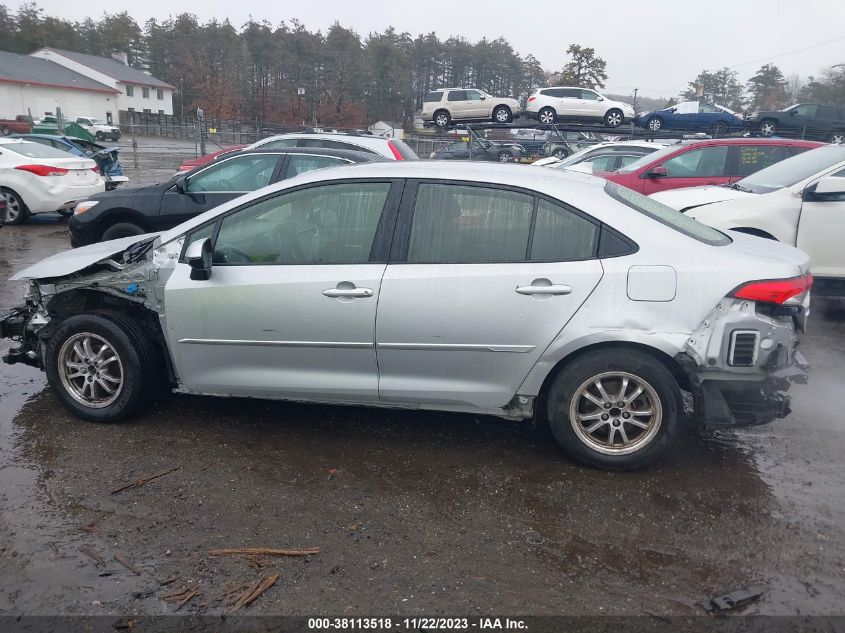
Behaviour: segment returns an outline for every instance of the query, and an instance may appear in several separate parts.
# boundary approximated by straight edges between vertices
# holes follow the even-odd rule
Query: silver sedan
[[[398,162],[344,167],[308,173],[236,199],[164,233],[102,243],[53,256],[15,275],[32,280],[25,303],[0,320],[0,335],[19,341],[4,360],[43,367],[58,398],[82,419],[114,422],[133,414],[161,385],[185,393],[464,412],[547,421],[563,449],[580,461],[605,468],[628,469],[647,465],[666,449],[685,420],[708,427],[765,423],[788,414],[788,385],[807,374],[796,340],[807,319],[811,283],[807,255],[793,248],[749,235],[719,232],[632,191],[588,175],[517,165],[413,163]]]

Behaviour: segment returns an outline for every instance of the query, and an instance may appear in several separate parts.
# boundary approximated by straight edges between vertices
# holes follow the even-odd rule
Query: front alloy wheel
[[[605,116],[605,124],[606,126],[615,128],[621,125],[623,121],[623,114],[618,110],[610,110]]]
[[[70,396],[84,406],[92,408],[103,408],[113,403],[120,395],[123,385],[123,365],[119,356],[111,344],[102,337],[89,332],[81,332],[66,339],[59,351],[58,357],[59,373],[62,385]]]
[[[836,143],[842,144],[840,143],[845,143],[845,132],[837,132],[832,135],[831,139],[831,143],[837,144]]]
[[[774,135],[777,130],[776,124],[772,121],[764,121],[759,127],[759,131],[762,136],[767,137]]]
[[[510,122],[511,118],[510,112],[507,108],[503,107],[498,107],[493,114],[494,120],[498,123],[506,123]]]
[[[655,132],[659,131],[662,127],[662,120],[657,117],[653,117],[648,121],[647,126],[651,131]]]
[[[434,119],[436,125],[441,128],[445,128],[449,125],[450,121],[450,116],[445,112],[439,112]]]
[[[550,125],[555,122],[555,112],[550,108],[544,108],[539,111],[538,116],[539,121],[543,124]]]
[[[513,158],[511,154],[507,152],[500,152],[498,155],[498,161],[504,163],[510,162],[514,159]]]

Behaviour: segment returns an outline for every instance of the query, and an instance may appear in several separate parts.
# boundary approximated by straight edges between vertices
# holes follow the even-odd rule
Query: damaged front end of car
[[[675,357],[689,379],[695,403],[695,419],[700,425],[709,428],[761,425],[790,414],[790,398],[787,392],[793,383],[806,383],[810,368],[799,349],[798,333],[804,331],[809,313],[811,276],[805,276],[778,282],[792,284],[794,293],[787,297],[764,297],[739,289],[721,301],[688,339],[683,351]]]
[[[91,262],[68,263],[69,273],[62,275],[57,274],[61,269],[60,260],[43,262],[24,271],[12,279],[30,279],[23,304],[16,307],[0,319],[0,338],[10,339],[16,344],[2,356],[3,363],[12,364],[20,363],[44,369],[47,343],[53,332],[63,319],[71,315],[94,310],[118,310],[122,312],[136,311],[147,316],[151,324],[157,322],[155,295],[155,277],[151,270],[149,253],[156,238],[154,236],[132,242],[125,248],[101,257],[92,250]],[[74,264],[79,268],[73,271]]]

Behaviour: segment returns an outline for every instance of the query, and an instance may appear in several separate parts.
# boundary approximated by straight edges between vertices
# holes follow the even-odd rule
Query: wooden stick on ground
[[[274,585],[279,579],[279,573],[274,575],[263,577],[245,591],[229,611],[236,611],[243,607],[248,607],[268,589]]]
[[[210,555],[214,556],[233,555],[258,556],[306,556],[320,554],[320,547],[307,547],[309,548],[285,549],[261,548],[231,548],[215,549],[210,551]]]
[[[86,546],[83,545],[79,547],[79,551],[92,559],[99,565],[105,567],[107,562],[100,556],[95,552]]]
[[[181,469],[181,465],[152,475],[142,477],[117,488],[111,491],[111,494],[115,494],[131,488],[139,487],[148,483],[156,479]]]
[[[135,567],[132,564],[127,558],[118,553],[114,554],[114,560],[122,565],[131,571],[136,575],[141,575],[141,572]]]

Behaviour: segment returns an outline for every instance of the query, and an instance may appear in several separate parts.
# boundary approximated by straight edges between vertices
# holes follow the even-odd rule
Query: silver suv
[[[492,121],[498,123],[508,123],[521,113],[520,103],[515,99],[506,97],[495,97],[482,90],[476,89],[452,88],[446,88],[430,92],[423,98],[422,119],[429,122],[433,121],[438,127],[444,128],[449,126],[452,121]]]
[[[572,456],[589,464],[617,469],[640,467],[659,456],[679,431],[690,404],[699,425],[722,426],[763,423],[788,414],[787,381],[804,375],[795,332],[806,323],[809,295],[808,256],[790,246],[740,233],[724,234],[624,187],[584,174],[500,164],[387,161],[313,171],[235,199],[163,233],[106,242],[58,254],[18,273],[13,279],[32,279],[26,302],[0,321],[0,335],[17,342],[4,359],[43,367],[56,396],[80,418],[105,422],[123,419],[151,400],[151,391],[167,380],[178,392],[488,414],[518,420],[536,417],[547,420],[557,440]]]

